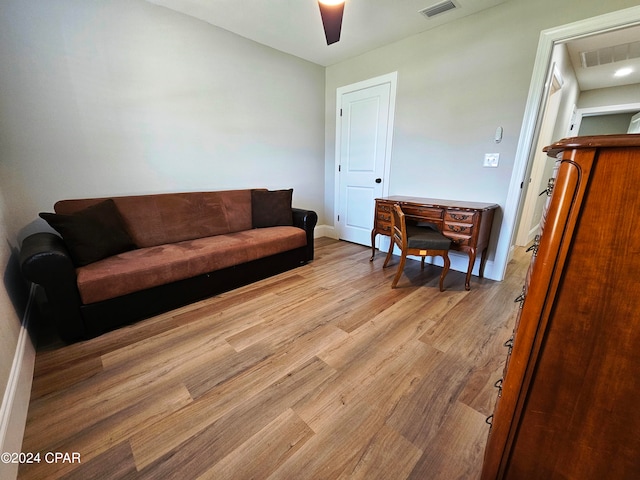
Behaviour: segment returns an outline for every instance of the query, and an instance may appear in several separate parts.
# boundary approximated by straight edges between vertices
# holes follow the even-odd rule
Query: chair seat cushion
[[[424,250],[447,250],[450,248],[451,240],[435,229],[430,227],[413,226],[407,225],[407,244],[408,248]]]

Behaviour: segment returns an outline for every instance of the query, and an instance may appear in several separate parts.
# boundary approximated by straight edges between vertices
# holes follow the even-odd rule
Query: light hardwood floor
[[[317,240],[315,261],[292,271],[68,347],[42,340],[38,350],[23,452],[41,452],[42,463],[20,466],[19,479],[268,479],[476,479],[479,475],[488,429],[485,419],[492,411],[506,353],[503,343],[511,335],[517,309],[514,298],[519,294],[530,258],[519,248],[502,283],[473,277],[471,291],[464,290],[464,274],[451,270],[445,281],[446,292],[438,292],[439,268],[410,260],[396,290],[389,288],[398,259],[383,271],[383,253],[369,263],[370,248],[323,238]],[[81,463],[45,463],[45,452],[79,453]]]

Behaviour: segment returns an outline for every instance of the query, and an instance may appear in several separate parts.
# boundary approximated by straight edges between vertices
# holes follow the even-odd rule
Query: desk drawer
[[[477,220],[478,212],[459,210],[453,210],[449,209],[445,214],[445,218],[443,232],[446,236],[450,237],[456,245],[470,245],[474,235],[475,223]]]
[[[460,210],[456,210],[448,209],[445,215],[445,222],[448,222],[473,225],[475,223],[478,213],[479,212]]]
[[[381,233],[385,233],[389,235],[391,230],[391,219],[393,203],[384,202],[376,201],[375,223],[375,227],[377,231]]]
[[[390,215],[378,213],[376,218],[375,227],[378,231],[382,233],[386,232],[387,233],[391,232],[391,220]]]
[[[432,221],[440,225],[444,215],[444,209],[435,207],[420,206],[414,205],[402,205],[402,209],[405,214],[409,216],[420,217],[420,220],[427,221]]]

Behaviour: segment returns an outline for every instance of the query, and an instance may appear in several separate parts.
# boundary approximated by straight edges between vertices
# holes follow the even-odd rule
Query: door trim
[[[503,279],[514,242],[518,218],[523,198],[520,186],[537,139],[536,134],[539,125],[541,112],[540,108],[545,91],[545,82],[551,63],[553,47],[557,44],[561,44],[576,38],[640,24],[640,7],[636,6],[583,20],[547,30],[541,32],[522,125],[519,137],[511,180],[506,199],[503,218],[505,228],[499,237],[494,264],[494,274],[495,278]]]
[[[389,115],[387,127],[387,138],[384,162],[384,173],[382,183],[383,196],[388,196],[389,192],[389,181],[394,124],[396,98],[397,80],[397,71],[396,71],[337,88],[336,93],[336,119],[335,150],[334,173],[334,203],[335,207],[334,218],[334,225],[336,225],[336,238],[340,238],[340,231],[341,227],[338,221],[338,215],[343,214],[340,209],[340,181],[339,168],[341,161],[341,117],[340,113],[342,104],[341,103],[342,95],[388,83],[390,84],[389,109]]]
[[[636,111],[640,111],[640,103],[627,103],[629,104],[624,104],[601,106],[596,107],[578,108],[575,111],[575,118],[571,127],[571,133],[577,135],[579,131],[582,120],[584,117],[609,114],[623,113],[627,113]]]

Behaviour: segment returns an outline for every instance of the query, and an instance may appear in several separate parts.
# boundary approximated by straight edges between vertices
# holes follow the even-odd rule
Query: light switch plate
[[[486,153],[484,157],[484,161],[483,166],[486,167],[498,167],[499,161],[499,153]]]

